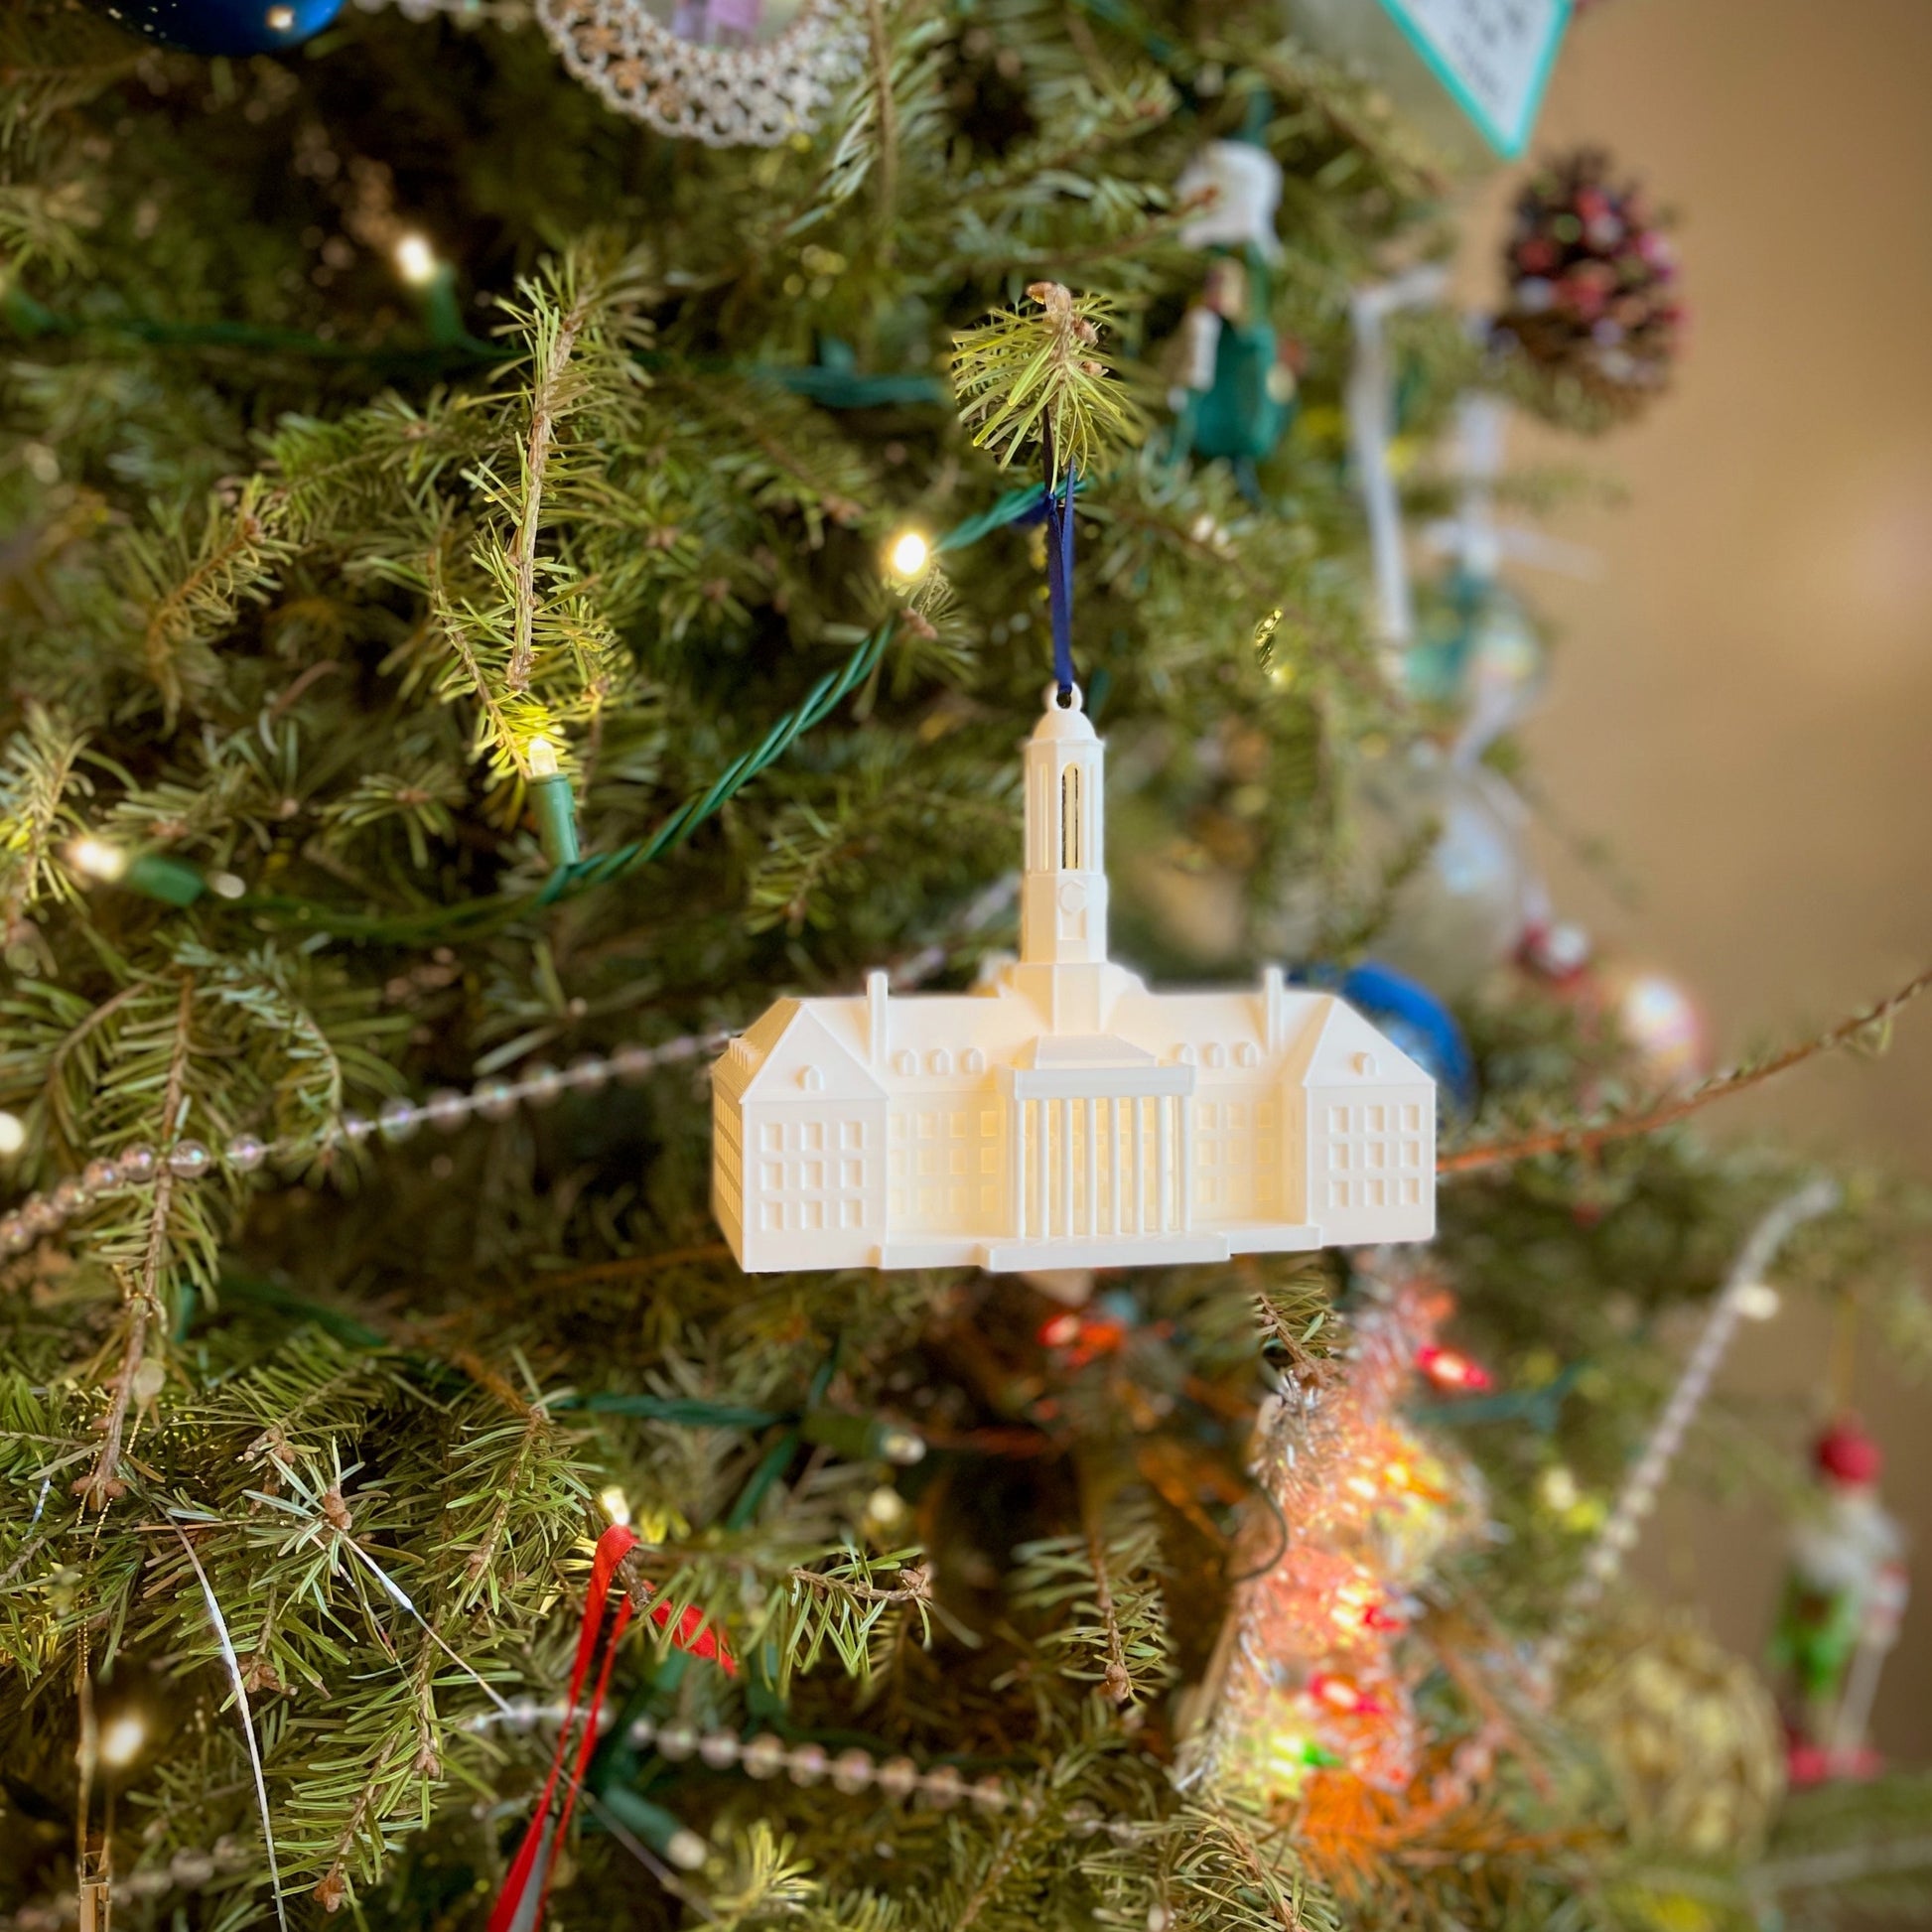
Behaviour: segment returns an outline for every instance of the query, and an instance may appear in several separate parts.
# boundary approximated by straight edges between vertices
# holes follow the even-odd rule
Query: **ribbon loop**
[[[628,1591],[621,1592],[591,1698],[583,1714],[583,1727],[575,1762],[553,1830],[549,1818],[571,1739],[571,1730],[607,1618],[610,1590],[620,1563],[639,1541],[632,1529],[614,1523],[598,1541],[564,1716],[540,1800],[515,1856],[488,1922],[488,1932],[509,1932],[519,1924],[541,1925],[553,1860],[542,1854],[564,1839],[597,1737],[597,1721],[617,1654],[633,1609]],[[534,1911],[522,1909],[534,1879],[536,1886]]]
[[[604,1634],[613,1584],[617,1582],[619,1566],[640,1540],[632,1529],[616,1523],[606,1530],[596,1545],[577,1649],[557,1740],[543,1790],[490,1916],[487,1932],[533,1932],[541,1925],[555,1848],[564,1842],[598,1741],[598,1722],[616,1659],[635,1606],[629,1588],[620,1590],[588,1702],[583,1704],[575,1761],[563,1786],[562,1803],[553,1820],[552,1810],[580,1707]],[[670,1630],[674,1646],[720,1666],[729,1675],[736,1675],[737,1663],[724,1639],[709,1627],[696,1604],[685,1606],[672,1629],[672,1605],[659,1601],[648,1610],[651,1620]]]
[[[1052,637],[1054,679],[1061,702],[1068,700],[1076,683],[1072,651],[1074,472],[1069,464],[1060,496],[1056,497],[1049,479],[1045,492],[1046,544],[1049,614]]]

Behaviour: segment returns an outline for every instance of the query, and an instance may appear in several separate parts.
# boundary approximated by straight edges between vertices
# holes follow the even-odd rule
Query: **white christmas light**
[[[123,1712],[104,1725],[99,1734],[98,1755],[100,1762],[110,1768],[122,1769],[133,1763],[140,1754],[147,1740],[146,1726],[142,1719],[134,1712]]]
[[[26,1130],[19,1118],[8,1112],[0,1111],[0,1156],[10,1156],[19,1152],[26,1143]]]
[[[406,284],[413,287],[425,287],[435,280],[440,265],[428,238],[412,230],[400,236],[394,245],[393,256],[398,273]]]
[[[1738,1290],[1736,1298],[1737,1311],[1743,1318],[1755,1321],[1766,1321],[1775,1317],[1781,1308],[1781,1298],[1776,1288],[1766,1282],[1747,1283]]]
[[[612,1523],[626,1526],[631,1522],[631,1513],[627,1498],[621,1488],[614,1484],[603,1489],[599,1496],[600,1506]]]
[[[531,777],[546,778],[556,776],[560,769],[558,750],[554,742],[546,735],[539,733],[530,740],[527,749],[527,758]]]
[[[884,1531],[896,1529],[905,1521],[909,1513],[903,1499],[895,1488],[882,1485],[874,1490],[867,1499],[866,1513],[869,1523]]]
[[[95,880],[111,883],[121,878],[127,870],[128,856],[123,850],[104,840],[91,836],[84,836],[71,842],[66,849],[65,857],[73,869]]]
[[[898,534],[893,542],[889,554],[890,567],[896,576],[908,580],[915,578],[927,567],[931,554],[929,542],[923,534],[913,529],[906,529]]]
[[[1538,1485],[1545,1506],[1561,1515],[1575,1508],[1581,1497],[1581,1492],[1573,1471],[1565,1464],[1555,1464],[1545,1472]]]

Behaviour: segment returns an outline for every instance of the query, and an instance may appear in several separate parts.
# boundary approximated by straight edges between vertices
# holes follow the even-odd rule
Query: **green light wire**
[[[783,756],[794,740],[828,716],[846,696],[874,673],[896,627],[890,621],[861,644],[841,670],[821,678],[796,708],[777,719],[757,749],[738,758],[704,792],[692,795],[646,839],[556,869],[535,896],[537,905],[552,904],[587,889],[630,876],[682,842],[751,779]],[[1042,485],[1029,484],[1006,492],[985,511],[941,535],[932,546],[939,553],[961,549],[1020,518],[1042,502]]]
[[[557,869],[537,889],[502,893],[459,904],[389,915],[340,913],[309,900],[269,895],[249,895],[233,902],[240,910],[277,912],[344,938],[400,942],[421,934],[483,931],[507,922],[527,906],[550,906],[590,889],[629,877],[676,848],[760,772],[778,759],[800,736],[821,722],[878,667],[895,631],[893,620],[866,637],[841,668],[819,679],[796,707],[776,719],[757,748],[737,758],[708,787],[689,796],[648,837]],[[935,538],[933,551],[944,554],[963,549],[1040,508],[1044,487],[1035,482],[1006,491],[986,509]]]

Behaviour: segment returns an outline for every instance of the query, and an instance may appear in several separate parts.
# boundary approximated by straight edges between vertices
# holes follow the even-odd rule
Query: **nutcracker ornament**
[[[1201,296],[1187,311],[1180,339],[1180,372],[1169,399],[1176,415],[1175,456],[1230,461],[1246,493],[1260,493],[1253,467],[1276,449],[1299,409],[1295,349],[1280,342],[1270,320],[1271,266],[1282,254],[1274,223],[1283,191],[1283,169],[1257,138],[1211,141],[1179,176],[1176,194],[1205,204],[1180,231],[1182,243],[1212,251]]]
[[[1246,493],[1259,493],[1253,467],[1277,448],[1299,409],[1293,348],[1279,341],[1267,314],[1269,280],[1264,262],[1251,250],[1247,258],[1223,255],[1210,264],[1200,300],[1188,312],[1182,331],[1182,371],[1170,399],[1176,415],[1175,456],[1229,460]]]
[[[1851,1418],[1842,1418],[1826,1429],[1813,1453],[1820,1488],[1812,1509],[1800,1523],[1793,1540],[1784,1597],[1773,1636],[1773,1659],[1788,1683],[1789,1775],[1794,1785],[1874,1774],[1880,1763],[1866,1736],[1883,1660],[1897,1639],[1908,1593],[1903,1531],[1877,1498],[1883,1459],[1877,1444]]]

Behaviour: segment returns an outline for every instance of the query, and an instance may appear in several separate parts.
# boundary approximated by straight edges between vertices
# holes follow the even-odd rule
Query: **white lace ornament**
[[[703,45],[676,32],[689,8],[683,5],[672,28],[655,21],[642,0],[536,0],[536,17],[571,73],[617,111],[669,136],[695,139],[713,146],[776,146],[812,129],[837,84],[857,69],[862,27],[852,0],[804,0],[795,18],[767,45]],[[733,15],[723,24],[743,30],[740,13],[756,22],[757,0],[711,0],[711,13]]]

